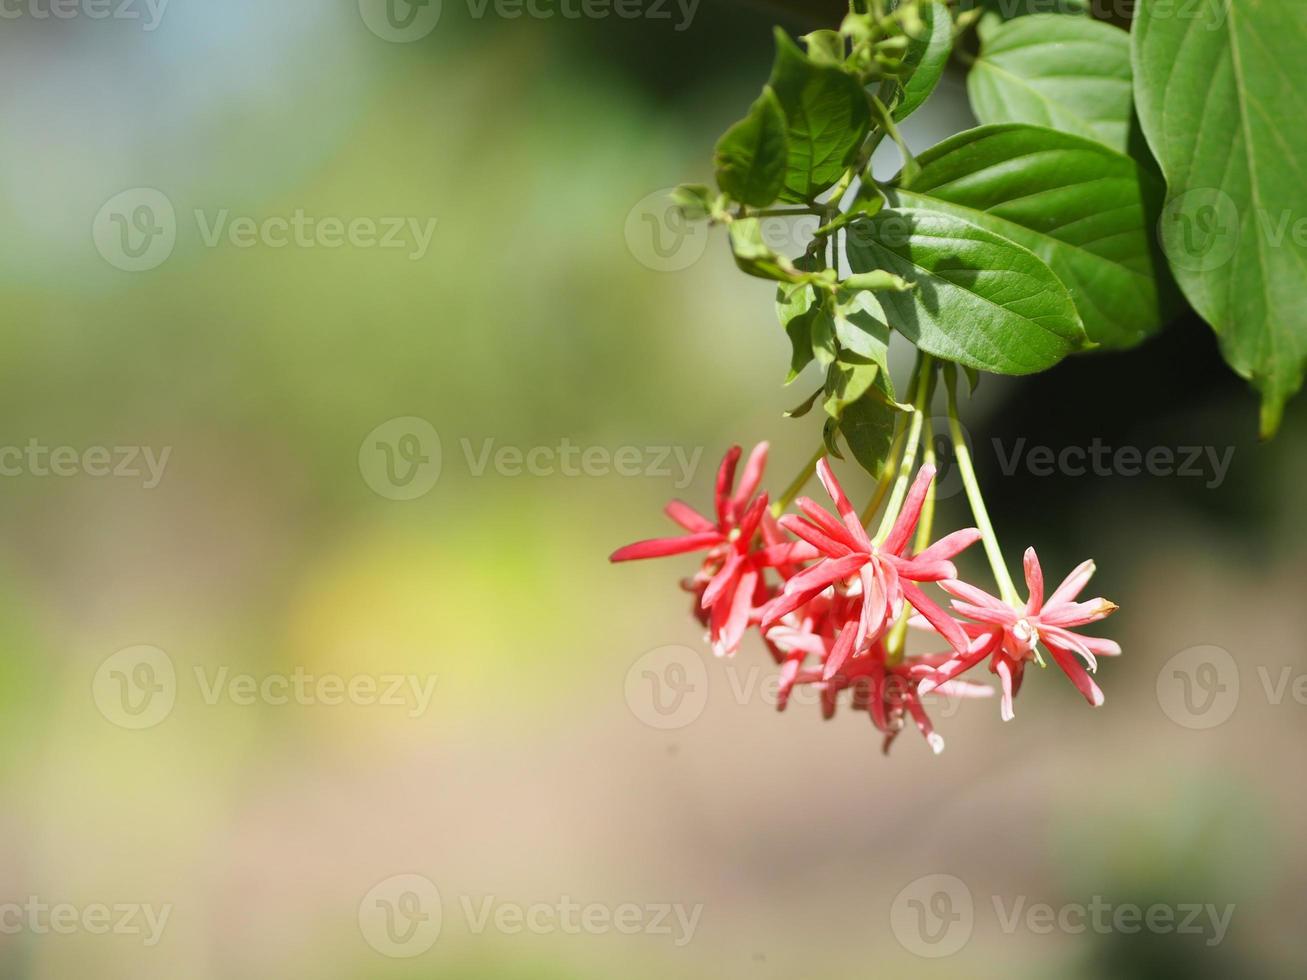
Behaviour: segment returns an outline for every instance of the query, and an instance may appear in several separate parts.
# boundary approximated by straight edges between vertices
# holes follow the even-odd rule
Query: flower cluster
[[[778,707],[784,710],[795,688],[805,684],[818,692],[825,717],[834,716],[841,691],[849,690],[852,709],[865,711],[884,738],[885,751],[910,718],[937,754],[944,747],[926,712],[923,698],[934,691],[951,699],[992,696],[992,687],[961,679],[963,674],[986,659],[1001,683],[1001,716],[1009,721],[1026,665],[1032,658],[1043,665],[1040,644],[1093,706],[1104,700],[1092,678],[1097,656],[1120,654],[1120,646],[1109,640],[1078,635],[1070,629],[1102,619],[1117,608],[1107,600],[1076,601],[1095,568],[1085,561],[1045,600],[1042,570],[1033,548],[1025,552],[1026,602],[1005,601],[961,580],[951,559],[983,537],[979,528],[959,529],[930,544],[928,528],[919,527],[936,472],[923,464],[905,495],[890,507],[879,533],[872,537],[824,458],[814,470],[834,505],[834,514],[806,496],[793,501],[797,513],[774,515],[766,493],[759,493],[769,447],[763,442],[751,454],[736,485],[741,448],[728,452],[717,475],[714,521],[677,500],[668,505],[665,513],[685,530],[684,535],[642,541],[617,550],[612,562],[705,552],[699,571],[683,582],[717,656],[733,656],[750,627],[755,628],[780,669]],[[905,626],[927,630],[948,646],[941,653],[907,654]],[[921,586],[934,583],[952,598],[948,611],[927,595]]]

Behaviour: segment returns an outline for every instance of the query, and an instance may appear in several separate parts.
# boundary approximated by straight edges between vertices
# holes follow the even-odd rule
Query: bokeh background
[[[1257,445],[1253,396],[1222,367],[1206,328],[1190,317],[1136,353],[1080,359],[1034,380],[986,379],[966,413],[979,467],[1007,547],[1038,546],[1050,578],[1092,555],[1126,655],[1099,671],[1108,703],[1092,712],[1054,670],[1031,676],[1008,725],[989,701],[936,711],[949,748],[938,759],[909,731],[885,758],[864,714],[822,722],[809,702],[778,716],[767,700],[767,655],[748,646],[730,666],[708,656],[675,583],[693,560],[609,567],[612,547],[666,530],[658,507],[674,494],[707,507],[716,461],[731,443],[771,439],[776,489],[812,454],[818,423],[780,417],[810,389],[781,386],[788,350],[766,287],[735,272],[719,233],[683,228],[658,204],[666,187],[710,177],[711,142],[755,94],[770,64],[770,24],[811,27],[772,9],[714,0],[634,17],[504,16],[518,8],[445,0],[433,30],[418,7],[407,37],[365,0],[179,0],[101,19],[92,0],[56,17],[42,0],[22,0],[0,20],[0,442],[11,449],[0,488],[0,904],[146,905],[170,911],[157,943],[132,930],[50,929],[24,911],[0,916],[0,978],[359,977],[1300,976],[1307,851],[1302,829],[1305,654],[1304,411],[1292,410],[1278,441]],[[1023,437],[1032,446],[1207,447],[1232,461],[1225,474],[1040,476],[999,466]],[[216,220],[399,218],[435,227],[428,247],[389,248],[205,241]],[[1191,934],[1003,926],[1011,909],[1092,903],[1234,907],[1227,932]],[[700,907],[694,928],[569,931],[513,927],[512,909],[571,900],[582,905]],[[433,683],[431,702],[316,697],[286,704],[217,683],[298,675]],[[926,874],[964,884],[970,934],[950,957],[905,935],[904,904]],[[689,716],[660,728],[648,670],[671,646],[702,660]],[[970,123],[959,76],[906,129],[919,148]],[[141,187],[161,193],[174,210],[172,252],[140,272],[127,251],[167,215],[139,210]],[[95,448],[134,447],[165,463],[160,475],[99,475]],[[76,450],[60,475],[25,453],[29,445]],[[968,520],[957,495],[940,504],[945,527]],[[484,908],[509,908],[503,925],[476,925]]]

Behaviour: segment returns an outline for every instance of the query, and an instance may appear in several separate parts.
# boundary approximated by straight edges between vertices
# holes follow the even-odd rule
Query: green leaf
[[[776,57],[769,85],[776,93],[787,122],[788,159],[783,198],[797,202],[808,201],[831,187],[854,161],[869,126],[866,94],[855,77],[838,67],[811,61],[779,27],[776,32]]]
[[[902,97],[893,112],[893,119],[901,121],[922,105],[933,92],[943,75],[952,51],[953,40],[952,36],[953,22],[948,9],[943,3],[934,2],[921,6],[921,16],[926,29],[924,35],[913,39],[908,51],[906,63],[914,68],[903,88]]]
[[[888,380],[888,348],[890,331],[884,309],[871,292],[861,291],[841,296],[834,320],[834,332],[837,341],[842,348],[859,356],[879,363],[885,370]],[[888,393],[893,396],[892,382]]]
[[[892,326],[927,353],[974,368],[1002,374],[1027,374],[1047,369],[1088,342],[1068,291],[1044,262],[1022,246],[952,215],[912,209],[888,209],[848,226],[848,263],[855,272],[884,268],[916,283],[911,292],[879,294]]]
[[[968,76],[968,91],[974,113],[982,123],[1028,123],[1065,131],[1100,141],[1123,153],[1127,152],[1132,112],[1130,41],[1127,32],[1086,17],[1039,14],[1011,20],[986,35],[977,61]]]
[[[799,282],[802,275],[789,259],[776,253],[764,243],[760,220],[756,218],[745,218],[732,221],[729,228],[729,238],[733,256],[738,267],[747,274],[760,278],[785,282]]]
[[[816,30],[802,37],[807,47],[809,58],[816,63],[840,65],[845,61],[845,44],[843,36],[837,31],[831,30]]]
[[[762,208],[776,201],[783,187],[788,157],[785,116],[774,92],[768,86],[754,103],[746,117],[729,128],[717,143],[715,150],[716,179],[721,190],[735,200],[746,205]]]
[[[792,347],[791,368],[785,384],[792,382],[813,359],[812,322],[817,306],[817,293],[813,285],[803,284],[796,286],[781,286],[777,292],[776,306],[778,317],[791,342]]]
[[[693,220],[705,219],[711,215],[715,206],[715,195],[707,186],[696,184],[684,184],[675,188],[670,195],[672,202],[681,209],[686,218]]]
[[[825,388],[819,388],[801,403],[793,409],[786,411],[783,415],[788,418],[799,418],[805,416],[811,409],[819,396],[823,394]]]
[[[1128,349],[1159,330],[1178,311],[1178,297],[1153,233],[1164,193],[1161,180],[1133,160],[1093,141],[1043,128],[1024,125],[985,126],[961,133],[930,149],[917,159],[921,169],[909,189],[887,192],[897,205],[946,212],[1003,236],[1030,250],[1048,265],[1071,292],[1090,340],[1106,348]]]
[[[826,397],[823,406],[834,424],[828,424],[824,433],[828,446],[833,445],[835,428],[842,435],[855,459],[874,477],[880,476],[892,445],[898,410],[893,402],[892,385],[889,374],[883,363],[846,354],[830,368],[825,389]]]
[[[1139,6],[1134,32],[1135,92],[1143,131],[1167,179],[1170,195],[1161,224],[1162,244],[1186,298],[1218,333],[1224,358],[1236,372],[1252,381],[1262,394],[1261,431],[1267,437],[1277,429],[1286,400],[1302,386],[1307,349],[1307,243],[1299,231],[1307,195],[1307,99],[1303,90],[1303,62],[1307,54],[1307,4],[1295,2],[1201,0],[1181,6],[1150,1]]]

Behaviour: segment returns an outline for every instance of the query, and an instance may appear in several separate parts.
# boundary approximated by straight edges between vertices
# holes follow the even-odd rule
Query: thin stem
[[[892,494],[875,537],[877,544],[885,539],[897,518],[907,493],[915,461],[930,391],[930,373],[933,368],[933,357],[921,351],[919,358],[915,392],[914,410],[909,427],[903,457],[900,463]]]
[[[962,432],[957,410],[956,391],[956,377],[951,375],[946,385],[950,436],[953,443],[956,460],[970,506],[977,526],[981,533],[985,552],[1003,599],[1016,608],[1021,604],[1013,581],[1006,566],[976,478],[969,450]]]
[[[861,520],[864,526],[869,524],[887,495],[897,469],[892,463],[900,458],[907,429],[904,425],[900,423],[887,458],[885,467],[871,499],[861,514]]]
[[[936,499],[936,484],[931,482],[922,509],[915,538],[913,552],[919,553],[929,546],[932,533]],[[901,662],[905,652],[908,621],[911,614],[911,607],[906,605],[890,632],[886,642],[887,661],[891,666]],[[923,465],[934,466],[936,461],[933,435],[933,425],[928,421],[925,426],[924,438]]]
[[[919,553],[929,546],[933,530],[936,500],[936,482],[932,481],[928,487],[918,524],[914,545],[914,553]],[[935,467],[936,459],[933,425],[928,419],[925,425],[923,443],[923,466]]]
[[[777,207],[775,208],[768,208],[748,209],[743,216],[748,217],[796,217],[812,215],[824,216],[826,212],[823,208],[809,207],[795,207],[791,208]]]
[[[781,496],[771,505],[772,516],[777,517],[788,508],[814,474],[818,463],[826,453],[826,449],[823,443],[818,449],[811,459],[797,475]]]

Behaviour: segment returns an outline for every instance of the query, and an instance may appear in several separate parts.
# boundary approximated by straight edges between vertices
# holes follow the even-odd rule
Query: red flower
[[[922,467],[893,526],[882,543],[873,543],[826,460],[818,462],[817,473],[840,514],[839,520],[807,497],[795,501],[805,518],[787,514],[779,520],[782,526],[813,546],[824,557],[815,564],[787,580],[781,594],[764,610],[762,621],[764,631],[832,585],[860,598],[856,610],[857,628],[843,629],[826,665],[828,678],[838,670],[849,655],[862,656],[900,614],[906,598],[958,652],[966,651],[968,639],[959,625],[920,590],[917,583],[956,578],[956,569],[949,559],[980,538],[975,528],[954,532],[915,556],[907,557],[903,554],[915,530],[935,469],[930,466]]]
[[[760,483],[767,459],[768,443],[760,443],[749,456],[738,487],[732,490],[741,450],[737,445],[727,453],[718,472],[715,498],[716,524],[681,501],[672,501],[665,509],[666,514],[689,533],[682,536],[641,541],[616,550],[609,559],[614,562],[666,556],[708,550],[700,572],[687,585],[699,595],[698,607],[705,612],[713,649],[719,656],[734,653],[749,623],[756,598],[765,599],[765,592],[760,592],[763,561],[754,559],[751,550],[768,505],[766,493],[751,500]]]
[[[1034,658],[1040,642],[1092,706],[1101,706],[1105,696],[1089,674],[1097,669],[1096,656],[1118,656],[1122,649],[1112,640],[1075,634],[1068,629],[1101,620],[1119,608],[1102,597],[1086,602],[1075,601],[1095,571],[1094,562],[1086,561],[1075,569],[1045,602],[1042,570],[1034,548],[1028,548],[1023,558],[1029,598],[1024,607],[1015,608],[976,587],[954,580],[941,581],[941,587],[957,598],[951,604],[956,611],[976,622],[964,625],[973,639],[967,651],[951,659],[920,686],[923,694],[960,674],[992,654],[990,669],[999,676],[1003,691],[1001,713],[1004,720],[1012,720],[1012,701],[1019,690],[1026,662]],[[1077,654],[1088,664],[1088,672],[1077,658]]]

